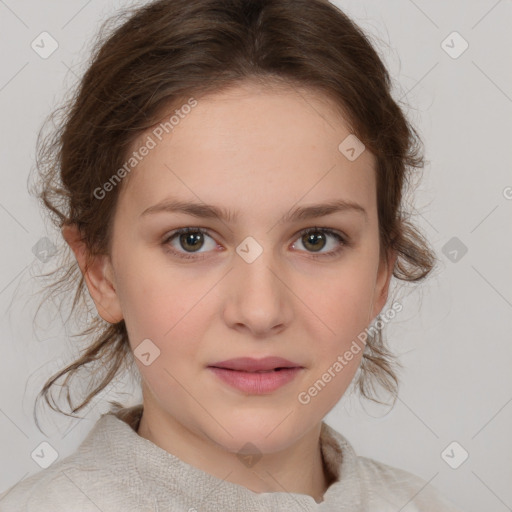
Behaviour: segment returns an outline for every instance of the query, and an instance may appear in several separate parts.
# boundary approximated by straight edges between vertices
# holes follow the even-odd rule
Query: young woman
[[[378,384],[395,395],[397,382],[391,353],[385,348],[380,329],[367,329],[378,316],[401,305],[387,303],[391,278],[417,282],[427,276],[434,264],[433,252],[402,211],[402,194],[410,173],[423,164],[415,131],[391,96],[389,74],[364,34],[337,8],[325,0],[159,0],[139,8],[99,44],[60,129],[40,147],[41,197],[70,247],[78,273],[67,273],[65,281],[79,276],[78,294],[90,294],[99,316],[88,331],[89,347],[79,359],[48,382],[42,392],[46,396],[57,379],[92,363],[103,377],[73,412],[80,410],[127,365],[135,365],[141,376],[143,403],[135,407],[117,406],[102,416],[75,453],[17,484],[0,497],[1,512],[28,511],[339,511],[457,511],[430,485],[415,475],[357,455],[347,439],[322,421],[356,378],[363,395],[371,399]]]

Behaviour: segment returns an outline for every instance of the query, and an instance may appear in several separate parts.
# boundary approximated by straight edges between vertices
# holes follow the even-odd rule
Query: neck
[[[245,487],[254,492],[282,492],[306,494],[312,496],[318,503],[322,501],[324,493],[333,481],[333,477],[324,466],[320,443],[321,424],[319,424],[296,443],[279,452],[261,455],[260,459],[253,463],[250,457],[246,457],[247,464],[242,464],[237,454],[227,451],[207,438],[194,433],[168,415],[162,416],[160,412],[149,408],[145,405],[137,433],[183,461],[216,477]]]

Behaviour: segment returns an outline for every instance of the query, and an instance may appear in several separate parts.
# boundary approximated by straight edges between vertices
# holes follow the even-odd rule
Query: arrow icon
[[[441,454],[441,458],[453,469],[459,468],[469,457],[469,453],[457,441],[454,441],[445,448]]]
[[[33,40],[30,45],[33,50],[43,59],[47,59],[58,49],[59,45],[57,41],[47,32],[43,31],[37,36]]]
[[[354,161],[363,153],[365,149],[365,145],[359,140],[355,134],[350,134],[339,144],[338,149],[349,161]]]
[[[260,256],[263,251],[263,249],[253,237],[249,236],[242,240],[236,249],[236,252],[243,258],[246,263],[251,263]]]
[[[156,344],[149,339],[145,339],[134,349],[134,354],[145,366],[149,366],[155,360],[160,356],[160,350]]]
[[[55,462],[58,457],[58,453],[52,446],[52,445],[45,441],[42,441],[31,453],[31,457],[40,467],[45,469]]]
[[[443,245],[442,249],[442,253],[453,263],[458,263],[465,255],[468,251],[468,247],[457,237],[452,237],[447,243]]]
[[[469,45],[468,41],[457,31],[452,31],[441,43],[441,48],[453,59],[457,59],[468,49]]]
[[[247,467],[252,467],[261,459],[262,455],[259,449],[252,443],[249,442],[244,445],[241,452],[238,453],[237,456],[242,463]],[[252,453],[242,453],[249,450]]]

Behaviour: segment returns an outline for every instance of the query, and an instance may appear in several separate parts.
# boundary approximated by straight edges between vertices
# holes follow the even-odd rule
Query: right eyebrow
[[[237,219],[238,215],[226,209],[204,203],[200,203],[186,202],[170,198],[162,201],[154,205],[149,207],[142,212],[139,217],[146,216],[152,214],[164,212],[171,213],[182,213],[201,218],[209,218],[220,219],[228,221],[233,221]]]

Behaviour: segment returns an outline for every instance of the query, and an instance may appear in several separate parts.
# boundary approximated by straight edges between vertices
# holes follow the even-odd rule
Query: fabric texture
[[[281,492],[257,493],[244,487],[215,477],[185,462],[136,433],[142,412],[141,404],[102,415],[74,453],[47,468],[29,476],[0,495],[0,512],[254,512],[258,511],[339,512],[461,512],[426,481],[408,472],[365,457],[358,456],[345,437],[323,422],[320,439],[325,468],[337,477],[325,492],[322,503],[317,503],[310,495]]]

